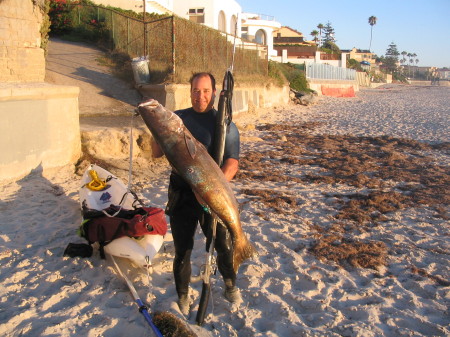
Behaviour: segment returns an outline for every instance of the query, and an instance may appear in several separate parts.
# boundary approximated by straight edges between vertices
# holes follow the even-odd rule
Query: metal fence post
[[[255,52],[256,56],[256,71],[259,75],[259,47],[260,46],[256,45],[256,54]]]
[[[130,37],[130,21],[128,17],[127,20],[127,40],[126,38],[127,42],[127,53],[129,54]]]
[[[176,66],[176,60],[175,43],[176,43],[175,36],[176,30],[175,32],[176,27],[175,22],[175,16],[172,16],[172,69],[173,81],[175,80]]]
[[[202,66],[204,70],[206,67],[206,48],[205,44],[206,36],[206,30],[203,30],[202,39]]]
[[[111,10],[111,49],[114,49],[114,37],[115,39],[114,30],[114,14]]]

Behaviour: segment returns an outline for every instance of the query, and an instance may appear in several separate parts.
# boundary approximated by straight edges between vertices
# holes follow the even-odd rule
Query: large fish
[[[239,216],[238,204],[230,185],[219,167],[207,151],[204,145],[195,139],[177,115],[165,108],[155,100],[150,100],[139,104],[138,110],[145,123],[168,160],[178,173],[190,186],[195,193],[206,203],[209,208],[225,225],[231,234],[233,242],[233,267],[236,272],[243,261],[256,254],[256,250],[247,238],[242,228]]]

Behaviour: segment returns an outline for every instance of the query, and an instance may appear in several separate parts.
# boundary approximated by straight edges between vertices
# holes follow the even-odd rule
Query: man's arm
[[[159,158],[163,156],[164,154],[160,147],[157,143],[153,137],[151,139],[151,143],[152,157],[155,158]]]
[[[221,168],[221,169],[225,176],[227,180],[227,181],[231,181],[235,176],[238,170],[239,161],[237,159],[231,158],[229,158],[225,160]]]

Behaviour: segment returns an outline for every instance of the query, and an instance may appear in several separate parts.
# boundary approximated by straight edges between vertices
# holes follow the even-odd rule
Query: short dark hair
[[[189,81],[190,82],[191,90],[193,82],[196,78],[205,77],[209,77],[211,81],[213,91],[216,90],[216,81],[214,77],[211,73],[207,72],[199,72],[193,74]]]

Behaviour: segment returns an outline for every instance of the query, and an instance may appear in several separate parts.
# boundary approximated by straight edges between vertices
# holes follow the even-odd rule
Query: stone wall
[[[45,0],[0,0],[0,82],[43,82],[45,75],[45,63],[44,50],[40,48],[41,42],[40,28],[43,21],[43,16],[39,7]]]

